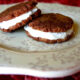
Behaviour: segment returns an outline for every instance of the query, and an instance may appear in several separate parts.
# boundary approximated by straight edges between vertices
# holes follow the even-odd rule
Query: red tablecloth
[[[51,79],[45,78],[41,78],[29,76],[21,75],[0,75],[0,80],[80,80],[80,72],[79,72],[75,74],[74,75],[62,78],[56,78],[58,79],[52,78]],[[47,2],[52,3],[56,2],[67,5],[76,6],[80,6],[80,0],[38,0],[36,1],[43,2]],[[25,1],[23,0],[0,0],[0,4],[7,4],[15,2],[14,3]],[[24,0],[26,1],[28,0]]]
[[[47,2],[51,3],[56,2],[63,4],[75,6],[80,6],[80,0],[38,0],[36,1],[43,2]],[[27,0],[0,0],[0,4],[5,4],[14,3],[12,2],[16,3],[16,2],[29,1]]]
[[[80,72],[76,74],[74,74],[74,75],[62,78],[42,78],[29,76],[21,75],[0,75],[0,80],[80,80]]]

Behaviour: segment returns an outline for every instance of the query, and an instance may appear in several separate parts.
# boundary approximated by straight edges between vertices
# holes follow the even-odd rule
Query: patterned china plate
[[[38,42],[28,37],[23,29],[21,29],[11,33],[8,33],[0,31],[0,74],[17,74],[30,75],[40,77],[49,77],[47,78],[56,77],[62,77],[71,75],[79,71],[80,69],[80,8],[76,7],[66,6],[58,4],[53,4],[39,3],[38,6],[42,11],[42,13],[60,13],[70,17],[74,20],[74,30],[75,32],[73,38],[66,42],[57,44],[47,44],[42,42]],[[0,12],[6,9],[7,7],[12,6],[12,4],[10,5],[0,5]]]

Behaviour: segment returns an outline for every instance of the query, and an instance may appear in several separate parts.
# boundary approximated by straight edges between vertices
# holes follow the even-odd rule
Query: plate
[[[58,4],[50,4],[44,3],[40,3],[37,5],[42,11],[42,13],[60,13],[70,17],[74,20],[74,28],[75,34],[72,39],[71,39],[68,41],[63,43],[51,44],[47,44],[42,42],[38,42],[28,37],[23,29],[21,29],[11,33],[8,33],[0,31],[0,74],[15,74],[30,75],[40,77],[45,77],[49,78],[54,77],[62,77],[71,75],[79,71],[80,69],[80,8],[76,7],[66,6]],[[15,4],[10,4],[12,5],[0,5],[0,11],[2,11],[6,9],[8,7],[13,5]]]

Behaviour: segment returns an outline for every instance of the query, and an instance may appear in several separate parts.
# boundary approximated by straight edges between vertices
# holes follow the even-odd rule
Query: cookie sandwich
[[[0,29],[5,32],[10,32],[15,30],[21,27],[22,27],[34,18],[40,15],[41,13],[40,8],[39,10],[36,6],[37,2],[35,1],[27,1],[29,2],[25,2],[17,4],[7,9],[1,13],[0,14]]]
[[[39,17],[35,19],[23,28],[25,29],[25,30],[28,36],[38,41],[40,41],[48,43],[57,43],[58,41],[58,43],[66,41],[70,39],[73,33],[73,20],[71,18],[58,13],[50,13],[46,14],[43,14]]]

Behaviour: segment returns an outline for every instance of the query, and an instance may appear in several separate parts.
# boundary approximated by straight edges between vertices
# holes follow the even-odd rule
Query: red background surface
[[[51,3],[56,2],[63,4],[65,4],[75,6],[80,6],[80,0],[36,0],[39,2],[47,2]],[[27,0],[0,0],[0,4],[5,4],[14,3],[12,2],[16,3],[16,2],[29,1]]]
[[[0,80],[80,80],[80,72],[79,72],[75,74],[74,75],[62,78],[55,78],[57,79],[53,78],[50,79],[46,78],[41,78],[29,76],[21,75],[0,75]],[[54,3],[57,2],[58,3],[65,4],[65,5],[78,6],[79,8],[80,4],[80,0],[36,0],[39,2]],[[0,4],[7,4],[20,2],[24,1],[28,1],[26,0],[0,0]]]

